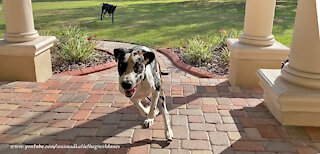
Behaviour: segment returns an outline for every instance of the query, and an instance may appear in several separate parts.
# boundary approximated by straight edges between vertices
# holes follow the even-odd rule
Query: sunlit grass
[[[107,14],[104,21],[100,20],[101,4],[105,0],[52,0],[49,2],[42,2],[46,0],[32,0],[34,13],[35,25],[36,29],[43,33],[51,32],[53,34],[59,31],[62,25],[78,25],[82,27],[87,27],[88,31],[93,35],[97,35],[99,39],[111,40],[136,43],[156,47],[163,47],[178,46],[181,41],[199,35],[213,34],[221,29],[230,29],[232,28],[242,30],[243,24],[245,9],[245,0],[221,0],[201,1],[192,0],[188,1],[180,0],[164,0],[118,1],[107,1],[110,3],[118,6],[115,15],[115,24],[111,24],[111,20]],[[296,0],[277,1],[276,13],[273,33],[278,41],[290,47],[291,42],[296,5]],[[5,27],[3,10],[0,13],[0,34],[2,37]]]

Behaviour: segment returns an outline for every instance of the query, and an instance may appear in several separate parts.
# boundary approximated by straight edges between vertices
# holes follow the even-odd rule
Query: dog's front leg
[[[107,11],[106,9],[103,15],[103,18],[105,18],[105,13],[106,15]]]
[[[102,21],[103,19],[104,15],[103,17],[104,9],[102,6],[101,18]]]
[[[140,113],[142,117],[147,117],[148,111],[147,110],[142,104],[140,100],[132,100],[132,102],[133,102]]]
[[[157,113],[155,112],[157,105],[160,93],[159,91],[154,91],[152,94],[151,102],[150,107],[149,114],[148,112],[147,118],[144,122],[145,127],[149,128],[149,127],[153,125],[154,119],[155,118]]]

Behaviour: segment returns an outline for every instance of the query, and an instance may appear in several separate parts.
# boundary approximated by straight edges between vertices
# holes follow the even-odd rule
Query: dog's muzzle
[[[136,87],[132,87],[132,83],[130,82],[124,82],[123,81],[122,86],[125,92],[125,94],[127,97],[131,97],[135,94],[136,90]]]
[[[123,90],[125,91],[125,95],[128,97],[132,97],[135,93],[136,91],[136,87],[132,87],[134,88],[127,90]]]

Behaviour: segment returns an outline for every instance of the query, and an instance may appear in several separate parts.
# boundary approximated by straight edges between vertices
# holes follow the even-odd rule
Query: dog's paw
[[[165,134],[167,141],[167,142],[171,142],[173,139],[173,133],[171,129],[166,131],[165,130]]]
[[[144,126],[147,128],[151,127],[153,125],[154,119],[154,118],[149,119],[151,118],[147,118],[144,122]]]

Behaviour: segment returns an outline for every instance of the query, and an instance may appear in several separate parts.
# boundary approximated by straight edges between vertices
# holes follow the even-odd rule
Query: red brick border
[[[98,72],[115,67],[116,65],[117,67],[117,63],[113,60],[113,61],[106,63],[90,67],[88,67],[76,70],[63,72],[61,73],[53,74],[56,75],[63,75],[80,76],[85,75],[93,73]],[[115,55],[111,52],[107,50],[101,49],[96,48],[96,50],[101,50],[99,51],[107,52],[111,55],[113,56]]]
[[[167,48],[159,48],[161,49],[157,49],[157,51],[163,54],[169,58],[174,64],[177,67],[196,76],[203,78],[227,78],[222,76],[208,72],[195,67],[187,64],[181,61],[180,59],[174,52]]]
[[[227,78],[222,76],[205,71],[187,64],[186,64],[180,60],[180,58],[173,52],[170,49],[166,48],[159,48],[161,49],[157,49],[157,51],[163,54],[169,58],[174,64],[177,67],[196,76],[203,78]],[[108,69],[115,67],[118,64],[113,60],[114,61],[103,64],[98,65],[90,67],[88,67],[76,70],[70,71],[54,74],[55,75],[63,75],[80,76],[89,74],[102,71]],[[107,52],[112,55],[114,56],[114,54],[108,50],[96,48],[96,50],[101,50],[99,51]]]

